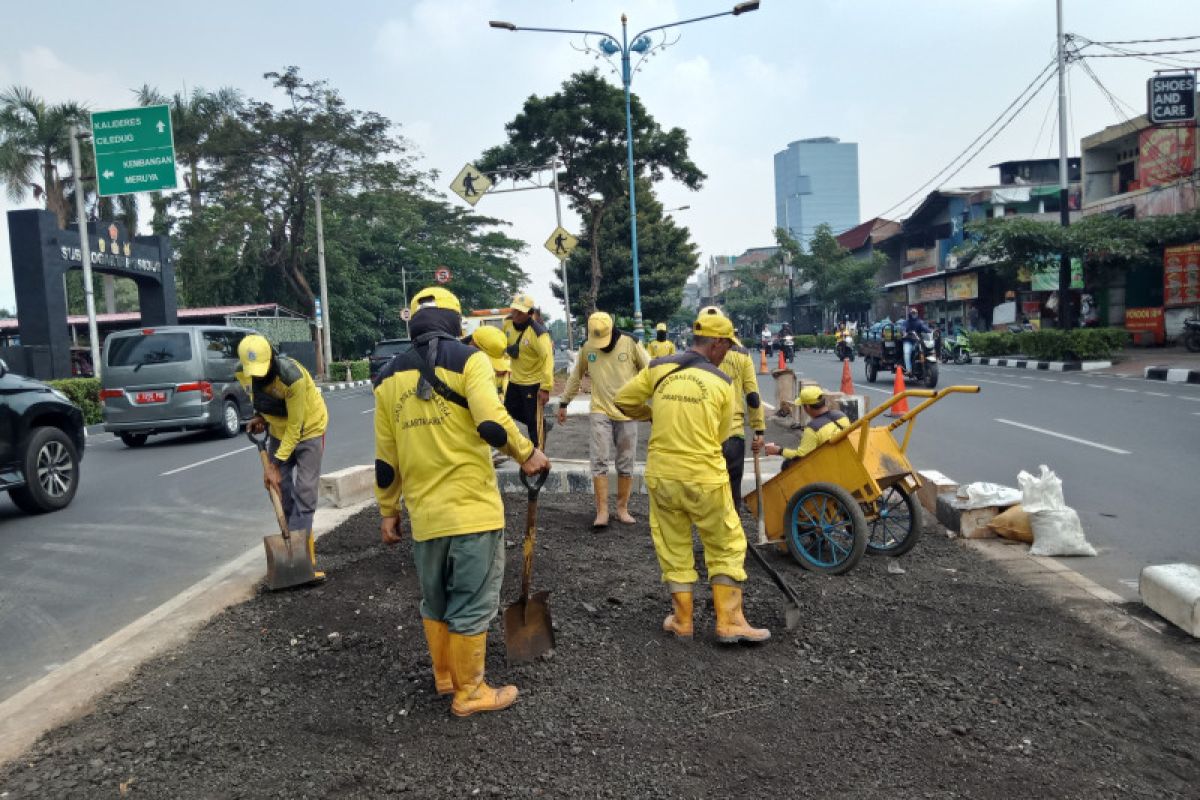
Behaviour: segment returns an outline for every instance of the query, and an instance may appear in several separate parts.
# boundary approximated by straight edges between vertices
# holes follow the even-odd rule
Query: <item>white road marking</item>
[[[1131,454],[1130,451],[1125,450],[1094,442],[1080,438],[1021,423],[1001,418],[996,418],[995,421],[1001,423],[1021,428],[1093,447],[1118,454]]]
[[[372,413],[376,410],[374,408],[370,408],[362,411],[359,413],[364,414]]]
[[[1149,391],[1142,392],[1147,395],[1161,397],[1170,397],[1170,395],[1166,393],[1155,392]]]
[[[231,451],[206,459],[171,470],[161,473],[160,477],[170,476],[211,462],[225,458],[232,455],[250,450],[256,449],[256,445],[251,445]]]
[[[1102,385],[1094,384],[1086,384],[1089,388],[1093,388],[1102,389],[1109,388],[1107,387]]]
[[[1119,583],[1130,588],[1135,590],[1139,589],[1139,579],[1119,579]]]
[[[1113,390],[1118,392],[1133,393],[1137,393],[1138,390],[1128,388],[1118,387],[1113,387]]]
[[[1044,378],[1039,379],[1044,382],[1048,382],[1055,383],[1060,382],[1056,379]]]
[[[1178,395],[1177,396],[1180,399],[1196,402],[1200,402],[1200,398],[1196,397],[1190,397]]]
[[[877,388],[872,386],[860,385],[855,388],[864,389],[881,393],[891,396],[893,391]]]
[[[1080,382],[1064,380],[1060,382],[1066,385],[1081,385]]]
[[[982,379],[976,377],[975,382],[982,383],[1000,385],[1023,389],[1030,389],[1034,388],[1028,385]]]

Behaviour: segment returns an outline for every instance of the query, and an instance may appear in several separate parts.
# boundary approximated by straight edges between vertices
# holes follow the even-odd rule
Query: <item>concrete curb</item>
[[[44,733],[90,711],[95,700],[129,678],[141,664],[171,648],[183,644],[203,625],[226,608],[251,598],[265,573],[262,545],[258,545],[217,569],[208,576],[17,693],[0,704],[0,766],[17,758]],[[342,509],[319,509],[314,522],[314,536],[319,538],[373,502],[372,500]]]
[[[358,380],[356,381],[317,384],[321,392],[326,393],[360,387],[371,384],[370,380]]]
[[[1163,366],[1147,366],[1144,371],[1144,379],[1155,380],[1173,383],[1200,384],[1200,370],[1194,370],[1179,368],[1171,368]]]
[[[374,498],[375,472],[373,465],[357,465],[319,476],[319,497],[326,499],[336,508],[343,508],[361,503]]]
[[[971,363],[980,366],[990,366],[1031,369],[1044,371],[1067,372],[1081,371],[1085,372],[1109,368],[1113,366],[1112,361],[1060,362],[1037,361],[1027,359],[1017,356],[1000,358],[990,357],[971,357]]]
[[[1143,567],[1139,577],[1139,595],[1146,606],[1193,637],[1200,638],[1200,566],[1183,563]]]

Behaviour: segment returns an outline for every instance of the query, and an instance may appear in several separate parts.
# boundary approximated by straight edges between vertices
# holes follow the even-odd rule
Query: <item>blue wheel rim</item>
[[[789,522],[789,534],[795,551],[803,552],[806,559],[818,567],[832,568],[840,565],[850,558],[854,545],[854,530],[852,518],[839,499],[833,495],[820,490],[806,492],[793,504]]]
[[[869,546],[876,551],[887,551],[899,547],[910,535],[912,524],[912,517],[902,495],[893,487],[888,489],[880,500],[878,517],[870,522]]]

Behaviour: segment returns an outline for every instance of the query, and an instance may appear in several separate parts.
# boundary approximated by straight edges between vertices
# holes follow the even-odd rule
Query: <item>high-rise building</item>
[[[799,242],[807,244],[819,224],[828,223],[835,235],[854,227],[860,223],[858,171],[858,151],[856,143],[844,143],[834,136],[796,140],[774,156],[776,226],[786,230]]]

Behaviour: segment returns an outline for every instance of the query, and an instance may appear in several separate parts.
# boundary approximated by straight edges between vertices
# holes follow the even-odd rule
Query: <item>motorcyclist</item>
[[[911,376],[912,368],[912,353],[914,348],[918,346],[920,334],[932,332],[929,325],[920,318],[917,308],[909,308],[907,319],[904,323],[903,354],[905,373]]]
[[[785,323],[781,329],[781,335],[782,345],[785,357],[788,362],[792,361],[794,357],[794,337],[790,325]]]

